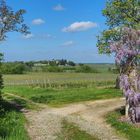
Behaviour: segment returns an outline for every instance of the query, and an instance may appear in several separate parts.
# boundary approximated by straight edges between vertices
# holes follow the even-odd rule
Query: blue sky
[[[6,41],[1,43],[0,51],[4,53],[5,57],[5,61],[26,61],[33,60],[64,59],[72,60],[76,62],[97,63],[110,63],[114,62],[113,58],[103,55],[98,55],[98,50],[96,46],[97,39],[96,37],[100,32],[106,28],[105,23],[105,19],[102,15],[101,11],[105,6],[106,0],[11,0],[7,0],[9,6],[10,6],[15,10],[22,9],[26,9],[27,13],[24,15],[25,19],[25,23],[30,27],[31,35],[24,36],[18,33],[9,33]]]

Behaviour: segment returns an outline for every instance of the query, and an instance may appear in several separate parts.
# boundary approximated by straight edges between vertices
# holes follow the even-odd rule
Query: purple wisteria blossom
[[[140,54],[140,30],[138,30],[127,28],[123,28],[122,31],[123,34],[120,40],[119,41],[111,42],[110,43],[110,51],[113,53],[115,53],[115,60],[116,64],[120,66],[121,69],[126,69],[123,71],[121,71],[120,76],[120,88],[122,89],[123,93],[126,98],[126,100],[129,104],[129,113],[130,117],[132,120],[132,122],[136,122],[140,121],[140,105],[139,107],[140,101],[140,93],[138,93],[135,87],[138,87],[136,88],[140,89],[140,76],[137,76],[137,77],[136,81],[134,77],[134,79],[130,78],[131,77],[130,74],[132,69],[132,72],[134,68],[137,64],[137,61]]]

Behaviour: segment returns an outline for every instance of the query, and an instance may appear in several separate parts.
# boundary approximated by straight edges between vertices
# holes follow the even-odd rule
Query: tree
[[[100,53],[111,54],[111,53],[115,53],[116,63],[120,68],[120,77],[121,81],[120,83],[123,90],[123,92],[126,98],[126,114],[127,118],[129,114],[134,123],[136,120],[136,116],[140,116],[138,109],[139,99],[139,94],[137,94],[137,81],[138,83],[137,77],[138,79],[137,72],[137,65],[139,62],[139,57],[140,45],[139,43],[140,39],[140,35],[139,30],[137,30],[140,26],[140,13],[139,15],[140,7],[140,1],[138,0],[108,0],[106,6],[106,7],[103,11],[103,15],[107,18],[106,23],[109,28],[108,29],[103,31],[99,37],[98,35],[98,41],[97,46],[99,50]]]
[[[116,41],[120,40],[120,39],[122,35],[121,28],[123,27],[127,27],[136,29],[140,27],[140,13],[139,15],[140,7],[140,1],[138,0],[108,0],[106,6],[106,7],[102,12],[104,17],[105,15],[106,19],[106,24],[109,28],[108,29],[103,31],[99,37],[98,35],[98,41],[97,46],[99,50],[100,53],[110,54],[109,42],[112,41]]]
[[[29,33],[28,29],[29,29],[24,22],[23,14],[27,13],[26,12],[25,10],[21,9],[15,12],[12,9],[12,8],[7,5],[5,0],[0,0],[0,41],[4,41],[7,37],[7,33],[10,32],[19,32],[24,34],[28,34]],[[3,87],[2,76],[2,75],[0,75],[0,92]],[[0,54],[0,61],[2,57],[2,54]],[[0,95],[1,97],[1,92]]]
[[[122,30],[123,34],[120,40],[119,41],[111,42],[110,43],[110,51],[113,53],[115,53],[116,63],[116,64],[120,66],[121,69],[120,74],[120,86],[123,91],[123,93],[126,98],[126,116],[127,118],[129,114],[130,119],[131,117],[132,122],[136,122],[139,120],[140,120],[139,108],[140,100],[140,93],[138,93],[138,77],[139,76],[135,75],[137,70],[136,67],[138,63],[140,54],[140,30],[137,30],[129,28],[125,28]]]
[[[75,66],[76,64],[72,61],[68,61],[67,64],[71,66]]]

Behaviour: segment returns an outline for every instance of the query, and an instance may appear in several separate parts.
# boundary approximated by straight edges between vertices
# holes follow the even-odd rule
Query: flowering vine
[[[140,76],[138,76],[137,71],[137,65],[139,60],[140,52],[140,30],[138,30],[127,28],[122,28],[121,31],[122,34],[120,40],[113,42],[114,41],[110,41],[110,46],[109,46],[112,53],[115,53],[115,60],[116,64],[120,66],[120,87],[123,91],[123,93],[126,99],[126,103],[129,105],[128,109],[128,113],[130,118],[132,122],[139,122],[140,120],[140,105],[139,107],[140,101],[140,93],[138,93],[138,90],[140,86]]]

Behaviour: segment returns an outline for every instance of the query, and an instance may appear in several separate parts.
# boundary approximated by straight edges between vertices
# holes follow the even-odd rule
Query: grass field
[[[132,124],[128,124],[127,122],[120,122],[119,120],[122,115],[124,115],[124,109],[122,110],[123,109],[116,111],[112,112],[107,115],[107,122],[111,124],[112,126],[112,127],[116,128],[117,131],[122,135],[123,135],[130,140],[140,140],[140,128],[139,128]]]
[[[4,92],[15,94],[26,98],[38,103],[43,103],[54,106],[59,106],[65,104],[76,102],[86,101],[93,100],[106,99],[110,98],[121,97],[122,95],[121,91],[117,89],[113,88],[93,88],[95,87],[87,88],[80,88],[56,89],[49,89],[39,88],[35,88],[24,86],[8,86],[10,87],[5,87]]]

